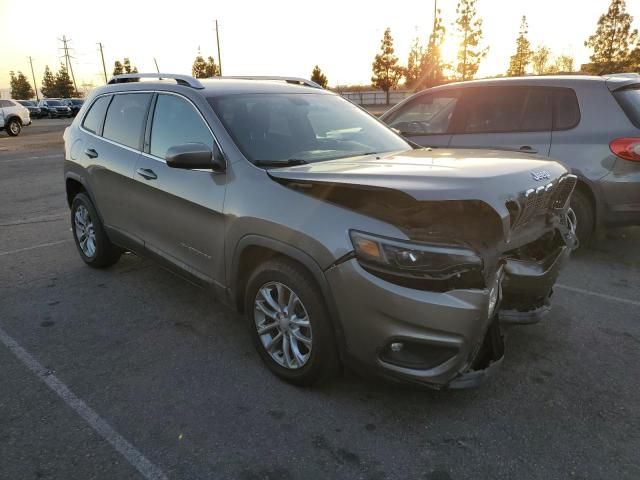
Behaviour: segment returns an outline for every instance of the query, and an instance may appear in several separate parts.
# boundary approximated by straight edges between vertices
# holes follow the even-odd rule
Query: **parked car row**
[[[449,84],[419,92],[384,113],[380,119],[411,141],[423,147],[513,150],[559,160],[579,179],[570,203],[577,219],[577,235],[584,244],[599,227],[640,224],[640,74],[619,74],[600,77],[582,76],[545,76],[481,80]]]
[[[48,98],[36,102],[29,100],[11,100],[13,99],[0,100],[0,131],[4,130],[11,136],[16,136],[21,133],[22,127],[30,125],[33,119],[46,117],[51,118],[58,118],[63,117],[68,118],[75,117],[80,110],[84,102],[84,99],[73,98],[71,99],[54,99]]]
[[[75,117],[84,103],[84,99],[76,98],[63,99],[61,98],[47,98],[39,101],[25,100],[15,100],[20,104],[28,109],[32,119],[43,118],[55,118],[64,117],[68,118]]]

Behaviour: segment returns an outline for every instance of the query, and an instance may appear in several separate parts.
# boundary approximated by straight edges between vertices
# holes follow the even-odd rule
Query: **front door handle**
[[[519,150],[526,153],[530,153],[534,154],[538,153],[538,150],[530,146],[526,145],[519,147]]]
[[[157,179],[157,176],[153,170],[144,168],[140,168],[135,172],[139,175],[148,180],[153,180]]]
[[[96,150],[92,148],[89,148],[84,151],[84,154],[88,157],[92,159],[94,159],[98,157],[98,154]]]

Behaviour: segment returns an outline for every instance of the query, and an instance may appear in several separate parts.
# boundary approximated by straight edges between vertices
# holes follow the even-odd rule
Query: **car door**
[[[4,105],[4,101],[2,100],[0,100],[0,127],[5,127],[5,122]]]
[[[460,93],[457,89],[446,89],[438,91],[425,93],[417,96],[382,117],[383,121],[392,128],[396,129],[407,139],[422,146],[441,147],[447,147],[451,139],[451,131]]]
[[[158,93],[149,123],[146,152],[140,158],[136,167],[136,181],[142,185],[136,206],[140,213],[143,225],[145,245],[147,249],[161,256],[172,263],[205,281],[224,285],[223,251],[224,245],[224,233],[223,206],[226,184],[226,175],[209,171],[172,168],[165,163],[165,154],[170,147],[187,143],[201,143],[213,148],[215,140],[211,130],[199,111],[190,100],[177,94]]]
[[[450,144],[453,148],[493,148],[535,153],[547,156],[550,150],[553,112],[553,102],[551,89],[540,87],[512,87],[491,86],[465,88],[461,101],[460,112]]]
[[[82,123],[82,145],[74,146],[75,151],[81,156],[87,172],[91,191],[105,226],[108,230],[113,231],[139,244],[143,243],[139,217],[133,201],[137,185],[133,178],[135,166],[141,151],[144,138],[144,130],[152,93],[120,93],[98,97],[90,108]]]

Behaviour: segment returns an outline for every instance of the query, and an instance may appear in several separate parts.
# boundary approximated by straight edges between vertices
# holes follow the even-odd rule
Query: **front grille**
[[[516,220],[512,223],[512,228],[526,224],[533,218],[537,216],[546,214],[550,210],[565,208],[568,200],[576,184],[577,180],[576,176],[572,175],[565,175],[559,179],[546,185],[527,190],[516,202],[512,200],[506,203],[512,217]],[[520,209],[517,215],[512,214],[514,202]]]

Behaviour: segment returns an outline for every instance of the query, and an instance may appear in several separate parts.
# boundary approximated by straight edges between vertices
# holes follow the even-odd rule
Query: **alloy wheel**
[[[76,209],[74,217],[75,229],[75,234],[81,249],[85,256],[92,259],[96,253],[96,237],[93,222],[88,210],[84,205],[81,205]]]
[[[295,370],[303,367],[309,360],[312,347],[312,330],[308,314],[300,298],[287,286],[279,282],[268,282],[259,289],[254,300],[254,320],[260,342],[272,359],[279,365],[288,369]]]

